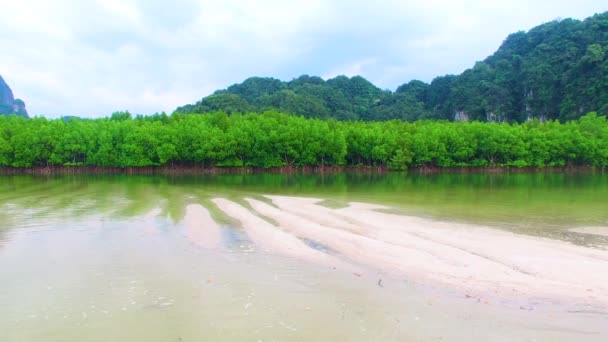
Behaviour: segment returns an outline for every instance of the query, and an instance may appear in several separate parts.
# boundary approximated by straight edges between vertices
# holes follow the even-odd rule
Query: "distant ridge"
[[[380,89],[361,76],[350,77],[340,76],[327,80],[313,76],[304,75],[287,82],[271,78],[253,77],[204,98],[196,103],[176,108],[179,113],[205,113],[222,110],[227,113],[262,111],[273,109],[307,117],[376,121],[396,119],[410,121],[421,119],[433,119],[467,121],[523,122],[532,119],[566,121],[576,119],[593,110],[600,115],[608,115],[608,11],[582,20],[571,19],[555,20],[538,26],[526,32],[521,31],[508,36],[496,52],[459,75],[448,75],[435,78],[430,84],[414,80],[400,86],[394,92]]]

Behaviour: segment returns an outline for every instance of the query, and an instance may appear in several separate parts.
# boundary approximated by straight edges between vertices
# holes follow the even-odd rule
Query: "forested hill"
[[[360,76],[350,78],[342,76],[327,80],[312,76],[305,75],[288,82],[270,78],[253,77],[204,98],[195,104],[183,106],[176,110],[181,113],[205,113],[219,110],[229,113],[258,111],[276,109],[305,117],[334,118],[342,120],[381,120],[400,119],[410,121],[425,119],[504,121],[522,122],[532,118],[571,120],[593,110],[602,115],[608,115],[608,11],[582,21],[573,19],[556,20],[536,27],[527,32],[519,32],[509,35],[495,53],[461,74],[437,77],[429,84],[415,80],[402,85],[395,91],[382,90]]]
[[[28,116],[25,106],[25,103],[19,99],[15,99],[12,91],[0,75],[0,115],[7,114],[16,114],[27,118]]]

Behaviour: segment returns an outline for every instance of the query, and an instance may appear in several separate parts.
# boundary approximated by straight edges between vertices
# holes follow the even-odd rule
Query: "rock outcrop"
[[[7,114],[16,114],[27,118],[29,117],[24,102],[19,99],[15,99],[12,91],[0,75],[0,115]]]

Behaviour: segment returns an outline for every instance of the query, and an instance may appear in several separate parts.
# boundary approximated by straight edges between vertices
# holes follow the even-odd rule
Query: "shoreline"
[[[403,171],[391,171],[385,166],[312,166],[298,167],[288,166],[268,168],[254,167],[236,167],[172,166],[128,167],[68,166],[46,166],[44,167],[21,168],[11,167],[0,167],[0,175],[98,175],[109,174],[132,175],[188,175],[211,174],[259,174],[263,173],[286,174],[324,174],[347,173],[380,174],[406,172],[418,174],[430,174],[453,173],[469,174],[480,173],[597,173],[603,174],[608,170],[602,167],[582,166],[552,167],[525,167],[521,168],[504,166],[476,167],[443,167],[431,166],[413,167]]]
[[[457,298],[476,300],[485,304],[498,303],[502,306],[530,310],[559,307],[568,312],[608,314],[608,272],[608,251],[577,246],[561,241],[505,232],[483,226],[440,221],[413,216],[394,215],[377,211],[381,206],[362,203],[351,203],[347,208],[333,209],[318,205],[320,199],[282,196],[266,196],[272,204],[249,198],[244,199],[252,207],[246,210],[241,206],[240,211],[249,211],[248,215],[269,218],[277,224],[266,224],[266,229],[281,235],[265,243],[275,246],[285,246],[293,237],[313,241],[333,252],[332,256],[349,264],[364,268],[397,281],[401,279],[418,287],[433,289],[453,294]],[[271,254],[291,256],[304,261],[316,261],[303,254],[276,249]],[[252,225],[239,219],[242,214],[227,206],[221,206],[221,210],[228,216],[236,218],[246,227]],[[232,202],[222,199],[224,204]]]
[[[573,232],[583,234],[591,235],[608,237],[608,227],[596,226],[591,226],[587,227],[578,227],[569,229],[570,232]]]

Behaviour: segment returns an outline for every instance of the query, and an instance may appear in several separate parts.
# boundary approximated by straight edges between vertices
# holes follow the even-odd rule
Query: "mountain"
[[[197,103],[176,108],[177,113],[205,113],[213,111],[223,111],[228,113],[258,111],[274,109],[308,117],[333,118],[344,120],[384,120],[397,119],[411,121],[423,119],[465,120],[522,122],[534,118],[541,120],[556,119],[563,121],[576,119],[588,112],[594,111],[601,115],[608,115],[608,11],[582,20],[568,19],[551,21],[525,32],[521,31],[508,36],[496,52],[459,75],[448,75],[435,78],[430,84],[416,80],[403,84],[394,91],[382,90],[360,76],[350,78],[342,76],[327,80],[313,76],[304,75],[287,82],[271,78],[253,77],[204,98]]]
[[[582,21],[571,19],[553,21],[536,27],[527,32],[519,32],[509,35],[495,53],[458,76],[446,76],[434,79],[430,85],[426,95],[426,107],[436,116],[452,119],[456,116],[467,117],[472,119],[492,121],[524,121],[531,118],[569,120],[575,119],[588,112],[595,111],[602,115],[608,115],[608,11]]]
[[[10,87],[6,83],[0,75],[0,115],[7,114],[16,114],[27,118],[29,117],[23,101],[19,99],[15,99],[12,91]]]
[[[334,118],[345,120],[354,119],[374,120],[369,116],[370,109],[383,99],[391,97],[391,92],[381,90],[362,77],[356,76],[351,78],[340,76],[326,81],[318,77],[304,75],[289,82],[284,82],[271,78],[252,77],[239,84],[232,85],[225,90],[218,91],[195,104],[178,108],[177,111],[182,113],[191,112],[202,113],[220,110],[229,113],[259,111],[276,108],[286,112],[307,117]]]

